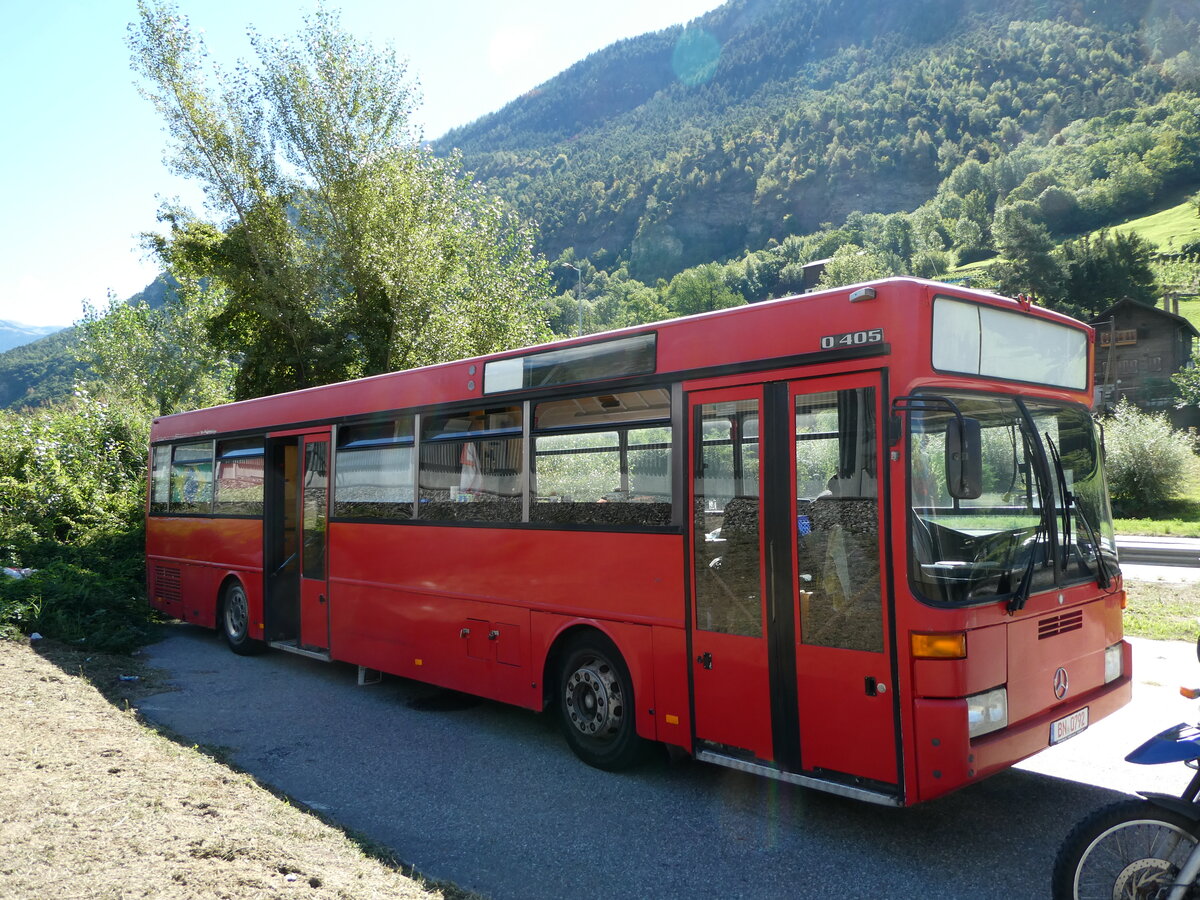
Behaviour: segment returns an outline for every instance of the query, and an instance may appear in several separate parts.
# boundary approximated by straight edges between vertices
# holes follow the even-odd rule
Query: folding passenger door
[[[765,608],[766,576],[763,565],[762,448],[763,386],[754,386],[691,393],[689,399],[692,551],[692,670],[695,736],[722,753],[765,761],[774,760]]]
[[[265,621],[268,640],[319,653],[329,648],[329,625],[327,553],[329,486],[330,431],[288,432],[269,434],[267,444],[267,479],[265,525]]]
[[[704,390],[689,393],[691,661],[695,735],[700,752],[854,785],[867,778],[883,790],[897,781],[895,693],[888,625],[882,480],[884,447],[879,435],[881,384],[877,372]]]
[[[788,416],[791,422],[792,513],[789,524],[793,537],[796,619],[795,649],[801,761],[806,772],[848,775],[887,784],[897,783],[896,706],[888,612],[884,490],[886,418],[882,414],[880,377],[876,372],[792,382],[788,387]]]

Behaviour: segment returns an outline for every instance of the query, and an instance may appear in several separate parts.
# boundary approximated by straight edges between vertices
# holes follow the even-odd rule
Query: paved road
[[[631,774],[612,775],[589,768],[571,756],[550,718],[483,701],[439,712],[411,707],[437,694],[428,687],[389,677],[377,686],[357,687],[355,668],[276,653],[250,658],[233,656],[212,632],[182,625],[166,629],[166,640],[147,649],[149,663],[168,669],[178,690],[144,699],[141,712],[194,742],[225,747],[236,765],[381,843],[431,877],[448,879],[493,898],[751,897],[982,898],[1044,898],[1056,847],[1075,820],[1117,796],[1109,787],[1177,790],[1188,776],[1182,765],[1130,772],[1114,766],[1134,742],[1196,712],[1174,692],[1179,679],[1200,674],[1191,645],[1139,642],[1134,652],[1148,674],[1137,687],[1133,706],[1028,764],[936,802],[909,810],[895,810],[849,801],[702,764],[654,762]],[[1095,773],[1098,786],[1079,782]]]

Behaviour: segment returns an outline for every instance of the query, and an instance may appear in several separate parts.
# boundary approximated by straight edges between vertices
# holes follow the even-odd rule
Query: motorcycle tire
[[[1133,900],[1163,896],[1200,838],[1200,824],[1181,813],[1158,806],[1146,800],[1126,800],[1099,809],[1077,824],[1064,841],[1056,858],[1052,879],[1053,900],[1090,900],[1094,898]],[[1187,898],[1200,898],[1200,893],[1194,885],[1187,893]]]

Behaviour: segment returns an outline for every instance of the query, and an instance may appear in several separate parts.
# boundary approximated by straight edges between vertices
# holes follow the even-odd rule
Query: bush
[[[1147,516],[1157,512],[1156,507],[1177,496],[1197,465],[1195,437],[1173,430],[1166,415],[1143,413],[1123,398],[1105,423],[1106,461],[1111,494],[1118,514],[1124,516]]]
[[[17,629],[105,650],[128,651],[147,638],[151,613],[145,597],[143,504],[148,430],[145,416],[131,407],[100,402],[81,392],[69,403],[10,416],[0,422],[0,565],[38,570],[31,578],[15,579],[0,575],[0,632]]]

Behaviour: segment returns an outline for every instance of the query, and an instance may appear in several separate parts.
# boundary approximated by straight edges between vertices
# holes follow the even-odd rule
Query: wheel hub
[[[1133,861],[1119,874],[1114,884],[1113,897],[1123,900],[1155,900],[1161,896],[1165,897],[1168,889],[1173,885],[1176,868],[1169,860],[1149,857]]]
[[[248,625],[248,610],[245,595],[239,590],[233,590],[226,603],[225,618],[227,630],[232,638],[239,639],[246,633]]]
[[[617,732],[623,713],[623,705],[620,693],[620,685],[610,665],[600,660],[592,660],[574,670],[566,684],[564,699],[570,720],[575,728],[585,736],[603,739],[610,737]]]

